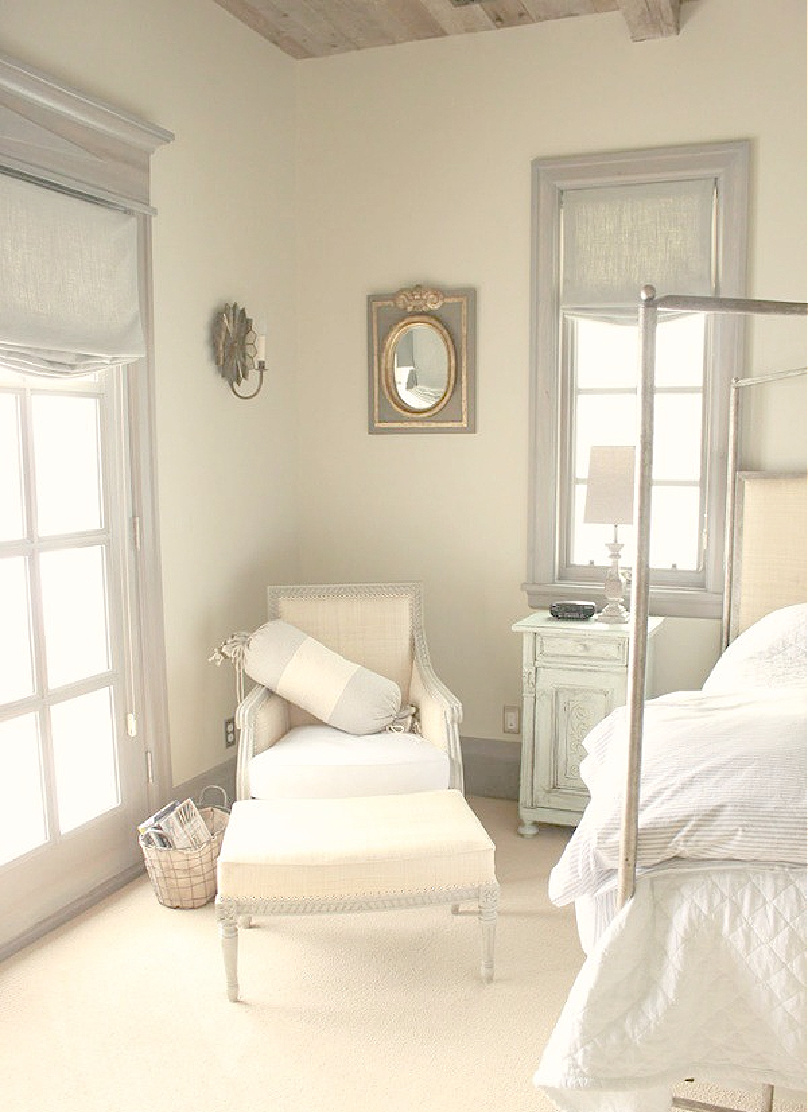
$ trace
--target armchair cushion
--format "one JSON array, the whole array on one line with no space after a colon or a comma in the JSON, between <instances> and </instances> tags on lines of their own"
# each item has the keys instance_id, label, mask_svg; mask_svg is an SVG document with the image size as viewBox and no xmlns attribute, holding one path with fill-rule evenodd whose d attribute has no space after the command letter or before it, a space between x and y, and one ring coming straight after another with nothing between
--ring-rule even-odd
<instances>
[{"instance_id":1,"label":"armchair cushion","mask_svg":"<svg viewBox=\"0 0 808 1112\"><path fill-rule=\"evenodd\" d=\"M244 653L244 670L251 678L329 725L353 735L374 735L393 722L400 709L401 693L397 683L342 657L296 627L279 618L264 624L249 637Z\"/></svg>"},{"instance_id":2,"label":"armchair cushion","mask_svg":"<svg viewBox=\"0 0 808 1112\"><path fill-rule=\"evenodd\" d=\"M269 748L252 758L249 763L249 794L258 799L351 797L409 793L446 789L449 785L449 761L447 753L412 733L384 732L370 735L354 736L327 726L300 726L292 729Z\"/></svg>"}]
</instances>

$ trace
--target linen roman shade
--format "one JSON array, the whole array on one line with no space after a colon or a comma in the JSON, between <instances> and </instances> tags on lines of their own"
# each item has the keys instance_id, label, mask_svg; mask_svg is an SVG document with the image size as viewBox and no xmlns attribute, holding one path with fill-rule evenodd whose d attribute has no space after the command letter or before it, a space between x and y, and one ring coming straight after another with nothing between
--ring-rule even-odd
<instances>
[{"instance_id":1,"label":"linen roman shade","mask_svg":"<svg viewBox=\"0 0 808 1112\"><path fill-rule=\"evenodd\" d=\"M561 200L561 308L569 313L590 315L612 311L619 316L629 312L635 321L640 288L651 282L659 293L682 291L696 295L714 294L714 212L715 180L708 178L679 181L563 189Z\"/></svg>"},{"instance_id":2,"label":"linen roman shade","mask_svg":"<svg viewBox=\"0 0 808 1112\"><path fill-rule=\"evenodd\" d=\"M11 370L48 375L84 374L144 358L145 351L138 285L138 222L135 214L0 173L0 366Z\"/></svg>"}]
</instances>

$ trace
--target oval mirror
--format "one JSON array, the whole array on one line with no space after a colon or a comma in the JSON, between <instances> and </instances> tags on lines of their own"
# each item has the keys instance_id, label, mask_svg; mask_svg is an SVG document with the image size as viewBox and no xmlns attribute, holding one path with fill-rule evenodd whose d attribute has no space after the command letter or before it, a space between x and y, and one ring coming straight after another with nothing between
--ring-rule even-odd
<instances>
[{"instance_id":1,"label":"oval mirror","mask_svg":"<svg viewBox=\"0 0 808 1112\"><path fill-rule=\"evenodd\" d=\"M409 317L392 328L386 339L383 358L385 391L391 404L401 412L423 415L434 413L441 409L451 397L455 383L455 352L451 336L441 321L425 315Z\"/></svg>"}]
</instances>

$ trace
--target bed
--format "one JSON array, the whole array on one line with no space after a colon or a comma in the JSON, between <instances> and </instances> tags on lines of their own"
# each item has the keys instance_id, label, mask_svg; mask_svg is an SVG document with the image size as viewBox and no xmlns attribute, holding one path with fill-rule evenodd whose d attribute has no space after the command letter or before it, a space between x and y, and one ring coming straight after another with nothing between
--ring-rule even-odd
<instances>
[{"instance_id":1,"label":"bed","mask_svg":"<svg viewBox=\"0 0 808 1112\"><path fill-rule=\"evenodd\" d=\"M806 312L803 305L676 298L657 299L652 289L641 309L643 348L635 568L632 589L632 655L628 706L612 714L587 737L581 774L592 795L583 819L551 877L550 896L558 905L574 902L585 960L533 1077L559 1108L573 1112L662 1112L675 1104L696 1109L714 1106L672 1097L672 1087L688 1077L733 1086L763 1085L763 1108L771 1108L773 1085L805 1089L806 1037L806 691L805 476L731 473L724 634L732 639L701 691L676 693L644 702L645 630L648 611L651 446L653 433L653 318L643 321L643 311L667 307L697 311Z\"/></svg>"}]
</instances>

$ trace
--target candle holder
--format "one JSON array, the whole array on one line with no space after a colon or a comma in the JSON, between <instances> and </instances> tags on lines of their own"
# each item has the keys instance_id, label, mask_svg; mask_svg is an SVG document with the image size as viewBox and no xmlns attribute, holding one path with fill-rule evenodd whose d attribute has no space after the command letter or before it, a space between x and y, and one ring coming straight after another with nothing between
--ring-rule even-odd
<instances>
[{"instance_id":1,"label":"candle holder","mask_svg":"<svg viewBox=\"0 0 808 1112\"><path fill-rule=\"evenodd\" d=\"M256 397L262 387L265 368L265 335L255 333L252 319L247 316L245 309L234 302L226 305L215 316L212 329L212 342L215 361L220 374L228 383L233 394L242 401ZM251 393L241 393L235 388L247 380L251 370L258 370L258 384Z\"/></svg>"}]
</instances>

